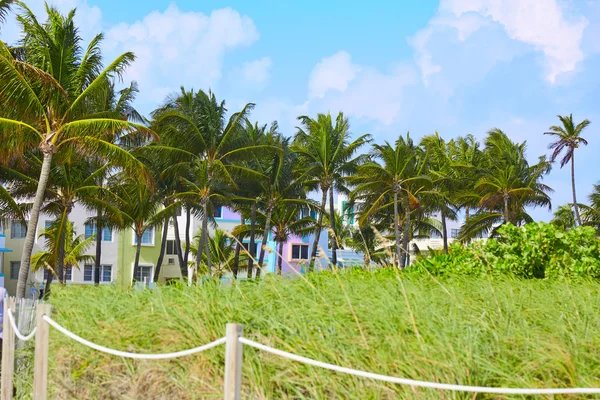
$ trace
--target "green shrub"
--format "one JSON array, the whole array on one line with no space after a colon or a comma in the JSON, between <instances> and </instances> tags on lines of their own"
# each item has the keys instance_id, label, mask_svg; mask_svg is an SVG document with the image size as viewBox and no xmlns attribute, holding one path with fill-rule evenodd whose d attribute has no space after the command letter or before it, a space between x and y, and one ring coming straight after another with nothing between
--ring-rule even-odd
<instances>
[{"instance_id":1,"label":"green shrub","mask_svg":"<svg viewBox=\"0 0 600 400\"><path fill-rule=\"evenodd\" d=\"M526 278L543 278L556 279L572 277L600 278L600 243L593 228L581 227L567 231L546 223L531 223L519 228L509 223L499 228L499 238L467 245L455 244L451 246L449 254L440 254L427 258L418 260L411 269L417 272L428 272L436 275L453 274L479 276L493 274L500 274Z\"/></svg>"}]
</instances>

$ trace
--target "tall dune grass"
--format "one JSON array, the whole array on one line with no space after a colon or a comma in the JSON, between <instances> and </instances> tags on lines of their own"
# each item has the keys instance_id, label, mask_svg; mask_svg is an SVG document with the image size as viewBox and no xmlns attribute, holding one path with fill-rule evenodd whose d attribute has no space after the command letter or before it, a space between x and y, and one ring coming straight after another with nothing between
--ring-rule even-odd
<instances>
[{"instance_id":1,"label":"tall dune grass","mask_svg":"<svg viewBox=\"0 0 600 400\"><path fill-rule=\"evenodd\" d=\"M242 322L246 337L271 346L327 362L384 374L423 380L470 385L520 387L600 387L600 284L591 282L552 282L537 280L435 279L431 277L405 276L390 270L372 273L356 271L314 274L306 280L268 277L259 283L246 282L231 286L208 283L198 287L163 287L158 290L124 291L111 287L70 287L55 291L53 298L54 319L72 331L99 344L122 350L153 353L181 350L209 342L224 335L226 322ZM102 354L72 342L57 331L51 331L50 398L131 399L222 399L224 348L216 348L196 356L166 361L133 361ZM390 399L395 398L420 399L524 398L453 393L381 383L306 366L246 347L244 351L243 382L244 398L261 399Z\"/></svg>"}]
</instances>

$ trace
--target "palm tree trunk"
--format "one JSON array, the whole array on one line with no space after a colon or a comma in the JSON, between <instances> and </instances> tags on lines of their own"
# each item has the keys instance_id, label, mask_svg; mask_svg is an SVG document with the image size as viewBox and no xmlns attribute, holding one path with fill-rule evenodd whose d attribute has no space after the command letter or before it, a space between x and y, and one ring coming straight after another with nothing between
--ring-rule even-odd
<instances>
[{"instance_id":1,"label":"palm tree trunk","mask_svg":"<svg viewBox=\"0 0 600 400\"><path fill-rule=\"evenodd\" d=\"M203 214L201 234L200 240L197 253L196 262L196 273L199 271L202 258L202 254L205 246L207 232L208 226L208 209L207 211L208 206L207 202L202 203L203 210Z\"/></svg>"},{"instance_id":2,"label":"palm tree trunk","mask_svg":"<svg viewBox=\"0 0 600 400\"><path fill-rule=\"evenodd\" d=\"M329 191L330 225L331 225L332 245L331 243L332 250L332 262L333 266L337 266L337 237L335 217L334 204L334 200L333 185Z\"/></svg>"},{"instance_id":3,"label":"palm tree trunk","mask_svg":"<svg viewBox=\"0 0 600 400\"><path fill-rule=\"evenodd\" d=\"M258 268L256 274L256 278L259 279L262 271L262 267L265 255L267 242L271 228L272 207L269 206L266 216L265 224L265 228L263 232L262 243L260 254L258 262Z\"/></svg>"},{"instance_id":4,"label":"palm tree trunk","mask_svg":"<svg viewBox=\"0 0 600 400\"><path fill-rule=\"evenodd\" d=\"M63 221L61 221L61 229L59 233L58 245L57 254L57 260L56 270L57 278L59 283L64 283L64 271L65 249L65 236L66 224L68 220L68 213L63 213ZM49 287L45 287L45 291L49 294Z\"/></svg>"},{"instance_id":5,"label":"palm tree trunk","mask_svg":"<svg viewBox=\"0 0 600 400\"><path fill-rule=\"evenodd\" d=\"M503 217L504 219L504 223L508 223L509 221L509 200L508 196L504 195L503 197L504 203L504 207L503 211L504 215Z\"/></svg>"},{"instance_id":6,"label":"palm tree trunk","mask_svg":"<svg viewBox=\"0 0 600 400\"><path fill-rule=\"evenodd\" d=\"M277 273L280 277L282 274L282 270L283 252L283 248L284 242L280 241L279 243L278 256L278 264Z\"/></svg>"},{"instance_id":7,"label":"palm tree trunk","mask_svg":"<svg viewBox=\"0 0 600 400\"><path fill-rule=\"evenodd\" d=\"M163 224L163 230L162 234L161 241L160 251L155 270L154 275L153 281L158 282L164 258L168 232L169 218Z\"/></svg>"},{"instance_id":8,"label":"palm tree trunk","mask_svg":"<svg viewBox=\"0 0 600 400\"><path fill-rule=\"evenodd\" d=\"M237 277L239 270L239 262L242 245L241 243L242 241L242 235L240 234L237 238L237 240L234 259L233 272L234 279L237 279ZM245 225L245 219L243 215L241 217L241 224L239 225Z\"/></svg>"},{"instance_id":9,"label":"palm tree trunk","mask_svg":"<svg viewBox=\"0 0 600 400\"><path fill-rule=\"evenodd\" d=\"M206 249L207 265L208 275L211 276L211 248L209 239L207 236L206 245Z\"/></svg>"},{"instance_id":10,"label":"palm tree trunk","mask_svg":"<svg viewBox=\"0 0 600 400\"><path fill-rule=\"evenodd\" d=\"M396 246L396 256L400 267L402 266L403 260L403 253L401 247L400 230L399 225L400 221L399 221L398 198L398 193L394 191L394 226Z\"/></svg>"},{"instance_id":11,"label":"palm tree trunk","mask_svg":"<svg viewBox=\"0 0 600 400\"><path fill-rule=\"evenodd\" d=\"M317 253L322 227L324 212L326 207L327 201L327 194L328 190L326 188L322 190L322 198L317 225L315 231L315 236L311 252L311 256L308 271L309 273L314 271L314 266L317 255Z\"/></svg>"},{"instance_id":12,"label":"palm tree trunk","mask_svg":"<svg viewBox=\"0 0 600 400\"><path fill-rule=\"evenodd\" d=\"M98 207L96 211L96 231L95 250L94 273L94 283L97 287L100 283L101 256L102 252L102 229L103 231L102 222L102 208Z\"/></svg>"},{"instance_id":13,"label":"palm tree trunk","mask_svg":"<svg viewBox=\"0 0 600 400\"><path fill-rule=\"evenodd\" d=\"M180 272L183 280L188 274L188 265L184 258L182 252L180 235L177 215L173 217L174 223L174 227L175 243L178 260L180 268Z\"/></svg>"},{"instance_id":14,"label":"palm tree trunk","mask_svg":"<svg viewBox=\"0 0 600 400\"><path fill-rule=\"evenodd\" d=\"M409 248L410 236L410 214L411 212L410 207L410 203L407 195L404 199L405 219L403 229L403 256L402 269L406 268L410 262Z\"/></svg>"},{"instance_id":15,"label":"palm tree trunk","mask_svg":"<svg viewBox=\"0 0 600 400\"><path fill-rule=\"evenodd\" d=\"M442 227L443 243L444 253L448 255L448 245L447 226L446 215L443 210L442 212L441 210L441 219Z\"/></svg>"},{"instance_id":16,"label":"palm tree trunk","mask_svg":"<svg viewBox=\"0 0 600 400\"><path fill-rule=\"evenodd\" d=\"M50 172L52 158L55 151L54 149L43 150L43 161L39 180L29 220L21 258L18 281L16 293L16 297L25 298L26 287L30 266L30 260L33 248L39 216Z\"/></svg>"},{"instance_id":17,"label":"palm tree trunk","mask_svg":"<svg viewBox=\"0 0 600 400\"><path fill-rule=\"evenodd\" d=\"M186 267L186 273L187 271L187 267L189 259L190 245L190 237L191 215L191 209L188 207L186 207L186 223L185 230L186 228L185 235L185 250L183 260Z\"/></svg>"},{"instance_id":18,"label":"palm tree trunk","mask_svg":"<svg viewBox=\"0 0 600 400\"><path fill-rule=\"evenodd\" d=\"M250 256L248 264L248 273L247 278L252 279L254 260L256 254L255 249L255 228L256 220L257 206L256 202L252 205L251 214L250 239L249 246L249 250Z\"/></svg>"},{"instance_id":19,"label":"palm tree trunk","mask_svg":"<svg viewBox=\"0 0 600 400\"><path fill-rule=\"evenodd\" d=\"M135 269L139 267L139 262L141 250L141 244L143 235L143 231L141 234L137 233L136 232L137 241L135 258L134 263L134 275L135 273Z\"/></svg>"},{"instance_id":20,"label":"palm tree trunk","mask_svg":"<svg viewBox=\"0 0 600 400\"><path fill-rule=\"evenodd\" d=\"M575 175L574 156L574 151L572 151L571 162L571 173L572 189L573 201L573 205L578 226L582 225L579 209L576 197Z\"/></svg>"}]
</instances>

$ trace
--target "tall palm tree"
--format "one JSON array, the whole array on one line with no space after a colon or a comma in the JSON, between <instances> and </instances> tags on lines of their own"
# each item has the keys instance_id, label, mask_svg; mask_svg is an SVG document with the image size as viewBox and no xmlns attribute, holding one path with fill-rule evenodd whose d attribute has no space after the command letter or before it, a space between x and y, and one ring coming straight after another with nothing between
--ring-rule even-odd
<instances>
[{"instance_id":1,"label":"tall palm tree","mask_svg":"<svg viewBox=\"0 0 600 400\"><path fill-rule=\"evenodd\" d=\"M448 255L448 237L447 220L455 221L458 219L456 195L460 186L459 173L459 169L456 162L452 159L451 148L437 133L427 136L422 139L421 143L428 155L427 174L432 178L434 191L428 197L428 202L435 211L439 213L441 219L443 244L444 253Z\"/></svg>"},{"instance_id":2,"label":"tall palm tree","mask_svg":"<svg viewBox=\"0 0 600 400\"><path fill-rule=\"evenodd\" d=\"M243 166L240 160L251 152L269 146L257 145L248 145L247 140L242 134L245 121L254 104L248 104L240 111L234 113L226 119L228 113L224 102L218 102L213 92L187 91L182 87L180 94L169 97L164 105L153 113L153 117L157 122L166 126L163 136L170 146L153 146L155 151L172 154L177 160L172 170L190 171L191 177L182 177L182 183L185 187L184 191L177 196L181 201L198 203L202 222L200 244L196 259L196 269L199 269L204 249L207 243L208 225L217 207L229 204L229 199L233 197L231 191L236 189L238 179L260 176L257 172ZM210 271L210 257L208 261Z\"/></svg>"},{"instance_id":3,"label":"tall palm tree","mask_svg":"<svg viewBox=\"0 0 600 400\"><path fill-rule=\"evenodd\" d=\"M371 155L373 160L360 166L356 175L349 179L355 186L352 193L353 203L360 205L360 212L359 223L364 227L369 218L378 213L392 212L394 217L393 226L396 245L396 256L401 268L406 267L409 248L411 219L412 211L419 208L421 204L418 198L424 190L431 186L432 181L430 177L424 174L426 157L422 149L416 147L408 134L406 138L401 135L394 145L387 142L383 145L374 144ZM400 233L400 225L404 228L402 243ZM400 207L404 214L404 220L400 219Z\"/></svg>"},{"instance_id":4,"label":"tall palm tree","mask_svg":"<svg viewBox=\"0 0 600 400\"><path fill-rule=\"evenodd\" d=\"M551 158L552 163L564 152L564 154L560 162L560 168L564 167L571 160L571 176L573 204L575 215L578 225L582 225L582 221L577 202L575 180L575 149L588 144L588 142L581 136L582 132L591 122L586 119L575 125L572 114L568 116L557 115L563 126L551 126L549 132L543 133L552 136L557 139L549 145L549 149L554 149Z\"/></svg>"},{"instance_id":5,"label":"tall palm tree","mask_svg":"<svg viewBox=\"0 0 600 400\"><path fill-rule=\"evenodd\" d=\"M75 10L63 16L55 8L47 7L48 21L41 25L34 15L23 3L19 3L21 12L18 18L24 33L21 43L22 51L19 58L15 58L7 46L0 41L0 148L1 158L19 157L19 153L32 149L39 149L44 156L36 193L31 211L22 257L16 296L24 297L36 229L53 158L60 151L75 151L87 154L106 154L111 162L129 168L139 167L139 163L130 154L111 143L111 138L115 132L136 130L149 133L144 126L110 117L94 116L89 106L95 96L105 90L110 79L121 76L124 70L134 59L133 53L124 53L103 69L100 48L103 36L98 34L84 51L81 45L81 39L73 22Z\"/></svg>"},{"instance_id":6,"label":"tall palm tree","mask_svg":"<svg viewBox=\"0 0 600 400\"><path fill-rule=\"evenodd\" d=\"M333 197L332 188L345 189L344 182L346 176L355 172L358 165L364 157L355 155L359 148L371 141L371 136L367 134L359 137L352 141L348 121L340 111L334 122L330 114L318 114L316 120L306 116L299 117L302 127L298 128L291 150L298 155L298 167L301 171L308 187L312 189L319 189L322 194L321 205L310 257L309 272L313 270L323 223L323 217L326 212L327 197L329 193L330 207L329 211L332 233L335 237L335 226ZM334 265L337 263L336 242L333 240L332 261Z\"/></svg>"},{"instance_id":7,"label":"tall palm tree","mask_svg":"<svg viewBox=\"0 0 600 400\"><path fill-rule=\"evenodd\" d=\"M96 116L109 116L113 118L144 124L145 120L133 106L132 104L139 92L138 87L136 82L131 82L129 86L121 90L116 90L116 85L114 80L109 82L107 90L95 98L95 103L93 107L96 109ZM96 216L93 222L98 233L96 237L94 279L94 284L99 286L100 282L103 232L105 221L109 221L117 215L105 215L111 212L110 208L104 208L100 204L96 209ZM95 158L90 158L90 163L95 163L97 168L107 164L107 161L102 154L97 154ZM105 168L106 173L102 175L97 175L97 186L103 188L111 171ZM114 139L126 148L128 144L126 139L128 135L124 131L123 134L117 134ZM102 191L98 194L102 199Z\"/></svg>"},{"instance_id":8,"label":"tall palm tree","mask_svg":"<svg viewBox=\"0 0 600 400\"><path fill-rule=\"evenodd\" d=\"M167 207L163 208L162 197L155 189L146 182L128 176L124 174L117 174L109 180L108 186L111 187L116 199L115 204L115 208L119 210L120 216L123 222L118 228L121 230L132 228L134 233L135 239L136 251L134 263L134 271L139 265L139 261L141 250L143 234L148 230L159 226L163 223L167 223L168 219L172 214L177 205L173 203Z\"/></svg>"},{"instance_id":9,"label":"tall palm tree","mask_svg":"<svg viewBox=\"0 0 600 400\"><path fill-rule=\"evenodd\" d=\"M261 208L265 216L265 221L262 238L262 245L258 261L258 268L255 276L259 279L266 252L266 246L271 230L271 217L276 206L280 207L284 204L293 205L306 205L304 190L297 180L296 172L294 168L296 159L290 148L289 139L284 137L274 129L265 136L265 143L271 145L274 149L258 160L259 171L265 178L260 180L260 190Z\"/></svg>"},{"instance_id":10,"label":"tall palm tree","mask_svg":"<svg viewBox=\"0 0 600 400\"><path fill-rule=\"evenodd\" d=\"M550 194L553 190L542 182L544 176L550 172L551 165L542 155L536 164L529 164L526 155L526 143L513 143L505 133L498 129L492 129L488 134L485 143L485 160L480 177L473 187L472 194L478 198L479 211L468 218L462 227L459 236L461 240L467 240L479 236L483 233L494 233L498 225L508 223L516 225L533 221L525 208L545 206L551 208Z\"/></svg>"}]
</instances>

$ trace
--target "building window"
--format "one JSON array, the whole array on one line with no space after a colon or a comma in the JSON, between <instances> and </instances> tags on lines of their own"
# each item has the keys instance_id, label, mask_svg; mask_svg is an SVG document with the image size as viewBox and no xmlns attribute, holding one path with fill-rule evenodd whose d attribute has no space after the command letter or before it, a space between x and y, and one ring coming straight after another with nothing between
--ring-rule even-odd
<instances>
[{"instance_id":1,"label":"building window","mask_svg":"<svg viewBox=\"0 0 600 400\"><path fill-rule=\"evenodd\" d=\"M243 242L242 245L244 249L248 252L250 252L250 243L248 242ZM255 242L254 249L254 253L252 254L258 254L258 243Z\"/></svg>"},{"instance_id":2,"label":"building window","mask_svg":"<svg viewBox=\"0 0 600 400\"><path fill-rule=\"evenodd\" d=\"M142 236L141 243L143 245L153 245L154 243L154 229L155 228L151 227L145 230ZM136 236L134 231L134 245L138 245L137 234Z\"/></svg>"},{"instance_id":3,"label":"building window","mask_svg":"<svg viewBox=\"0 0 600 400\"><path fill-rule=\"evenodd\" d=\"M451 230L451 238L458 238L459 230L460 229L456 229L454 228L452 229Z\"/></svg>"},{"instance_id":4,"label":"building window","mask_svg":"<svg viewBox=\"0 0 600 400\"><path fill-rule=\"evenodd\" d=\"M72 267L65 267L65 281L72 281ZM44 269L44 281L47 281L49 276L50 272L48 269ZM55 276L53 276L53 281L55 278Z\"/></svg>"},{"instance_id":5,"label":"building window","mask_svg":"<svg viewBox=\"0 0 600 400\"><path fill-rule=\"evenodd\" d=\"M181 207L177 207L175 211L175 216L177 217L181 217L182 215L182 209Z\"/></svg>"},{"instance_id":6,"label":"building window","mask_svg":"<svg viewBox=\"0 0 600 400\"><path fill-rule=\"evenodd\" d=\"M219 206L215 208L214 213L214 218L222 218L223 208L222 206Z\"/></svg>"},{"instance_id":7,"label":"building window","mask_svg":"<svg viewBox=\"0 0 600 400\"><path fill-rule=\"evenodd\" d=\"M169 255L176 255L178 254L176 242L175 240L167 240L166 245L166 254Z\"/></svg>"},{"instance_id":8,"label":"building window","mask_svg":"<svg viewBox=\"0 0 600 400\"><path fill-rule=\"evenodd\" d=\"M293 245L292 246L292 260L308 260L309 258L309 245L307 244L295 244Z\"/></svg>"},{"instance_id":9,"label":"building window","mask_svg":"<svg viewBox=\"0 0 600 400\"><path fill-rule=\"evenodd\" d=\"M52 225L55 221L53 220L46 220L45 223L45 229L48 230Z\"/></svg>"},{"instance_id":10,"label":"building window","mask_svg":"<svg viewBox=\"0 0 600 400\"><path fill-rule=\"evenodd\" d=\"M14 239L23 239L26 237L27 231L27 225L19 221L15 221L13 220L11 224L11 238Z\"/></svg>"},{"instance_id":11,"label":"building window","mask_svg":"<svg viewBox=\"0 0 600 400\"><path fill-rule=\"evenodd\" d=\"M439 232L435 231L434 230L431 234L431 239L441 239L441 234Z\"/></svg>"},{"instance_id":12,"label":"building window","mask_svg":"<svg viewBox=\"0 0 600 400\"><path fill-rule=\"evenodd\" d=\"M86 239L90 238L91 237L97 233L96 223L86 223L84 226L84 235ZM112 241L112 229L107 227L104 227L102 231L102 241L106 241L108 242Z\"/></svg>"},{"instance_id":13,"label":"building window","mask_svg":"<svg viewBox=\"0 0 600 400\"><path fill-rule=\"evenodd\" d=\"M18 261L11 261L10 264L10 279L13 280L18 280L18 278L20 267L20 262Z\"/></svg>"},{"instance_id":14,"label":"building window","mask_svg":"<svg viewBox=\"0 0 600 400\"><path fill-rule=\"evenodd\" d=\"M134 269L134 272L133 277L134 281L147 282L151 282L152 280L152 271L153 267L151 266L139 266Z\"/></svg>"},{"instance_id":15,"label":"building window","mask_svg":"<svg viewBox=\"0 0 600 400\"><path fill-rule=\"evenodd\" d=\"M100 265L100 282L111 282L112 278L112 265ZM84 267L84 282L94 282L94 277L95 267L94 265L86 264Z\"/></svg>"},{"instance_id":16,"label":"building window","mask_svg":"<svg viewBox=\"0 0 600 400\"><path fill-rule=\"evenodd\" d=\"M107 227L104 227L102 231L102 240L108 242L112 242L112 229Z\"/></svg>"}]
</instances>

